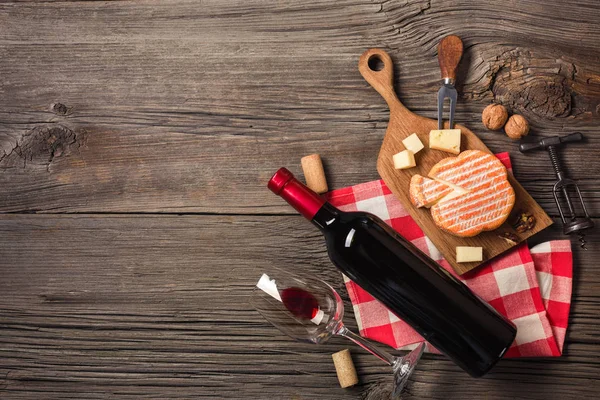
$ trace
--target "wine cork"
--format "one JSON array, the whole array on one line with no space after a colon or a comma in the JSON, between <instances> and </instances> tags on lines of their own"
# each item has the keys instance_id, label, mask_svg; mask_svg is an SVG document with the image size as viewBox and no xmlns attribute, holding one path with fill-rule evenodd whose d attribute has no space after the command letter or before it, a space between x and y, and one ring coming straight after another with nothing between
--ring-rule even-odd
<instances>
[{"instance_id":1,"label":"wine cork","mask_svg":"<svg viewBox=\"0 0 600 400\"><path fill-rule=\"evenodd\" d=\"M350 350L346 349L339 352L332 354L333 361L335 366L339 382L341 387L344 388L350 387L355 385L358 383L358 379L356 371L349 351Z\"/></svg>"},{"instance_id":2,"label":"wine cork","mask_svg":"<svg viewBox=\"0 0 600 400\"><path fill-rule=\"evenodd\" d=\"M319 194L327 192L328 188L326 179L321 158L319 154L312 154L302 158L301 163L307 186L314 191Z\"/></svg>"}]
</instances>

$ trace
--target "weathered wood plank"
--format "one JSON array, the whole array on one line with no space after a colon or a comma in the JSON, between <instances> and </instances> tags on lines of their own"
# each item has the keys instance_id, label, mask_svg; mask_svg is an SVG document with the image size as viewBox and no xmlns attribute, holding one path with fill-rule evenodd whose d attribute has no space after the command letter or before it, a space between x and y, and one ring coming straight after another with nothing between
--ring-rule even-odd
<instances>
[{"instance_id":1,"label":"weathered wood plank","mask_svg":"<svg viewBox=\"0 0 600 400\"><path fill-rule=\"evenodd\" d=\"M145 0L112 2L4 1L0 5L0 212L55 212L292 213L291 209L263 188L267 179L278 166L297 167L301 156L318 150L324 156L331 186L337 188L377 178L375 161L387 122L387 107L362 79L355 66L359 55L368 47L385 47L395 58L398 94L410 109L435 118L435 92L439 84L435 47L442 36L454 32L463 38L467 49L459 76L458 120L473 129L493 151L512 151L516 176L550 214L557 215L548 190L554 178L545 154L521 156L503 134L486 132L479 122L481 109L494 99L525 115L533 123L532 135L549 135L581 130L591 139L566 151L563 159L574 177L580 178L593 215L600 216L598 117L600 110L599 10L593 0L510 4L497 0L479 4L454 0L302 2ZM251 277L265 262L299 264L342 287L337 273L329 264L317 232L298 217L264 216L1 216L0 225L0 398L9 398L357 398L380 399L389 379L387 368L359 350L354 353L364 385L346 392L338 389L329 354L343 345L340 341L321 347L295 343L265 324L246 302ZM598 233L593 234L587 253L577 252L573 311L565 356L555 360L504 360L486 379L472 380L449 362L431 355L422 360L406 398L594 398L600 391L598 353ZM558 225L535 239L559 236Z\"/></svg>"},{"instance_id":2,"label":"weathered wood plank","mask_svg":"<svg viewBox=\"0 0 600 400\"><path fill-rule=\"evenodd\" d=\"M429 117L435 117L435 93L440 83L435 48L440 38L447 33L459 33L466 45L465 57L458 77L461 94L456 119L477 132L492 150L514 153L516 176L549 213L557 215L548 189L554 177L546 154L519 156L515 143L500 134L483 130L479 112L494 98L531 119L534 135L550 135L582 130L591 140L565 151L566 167L580 180L593 214L600 217L600 189L595 185L600 167L597 127L600 101L600 62L595 51L600 35L597 23L600 13L593 0L538 6L532 2L509 7L499 0L478 4L452 0L439 1L377 2L358 0L339 2L250 1L162 2L148 0L133 2L3 2L0 6L0 71L0 212L217 212L240 213L289 212L288 208L264 190L266 180L278 166L298 166L300 157L318 150L326 161L331 187L341 187L377 178L375 161L387 122L387 106L357 72L357 58L367 47L384 46L395 59L398 95L409 108Z\"/></svg>"},{"instance_id":3,"label":"weathered wood plank","mask_svg":"<svg viewBox=\"0 0 600 400\"><path fill-rule=\"evenodd\" d=\"M386 366L354 347L354 353L362 384L348 392L338 388L330 353L348 344L340 340L321 346L298 343L278 333L252 309L247 297L263 265L274 264L316 273L345 293L339 273L329 263L318 230L297 216L210 216L2 215L0 225L0 397L10 399L39 397L50 398L264 398L331 399L358 398L382 399L390 377ZM405 398L424 399L459 398L488 398L569 399L598 396L599 352L600 270L595 260L600 256L600 233L592 234L587 253L577 252L574 302L564 357L541 360L504 360L485 379L472 379L442 357L427 356L420 364ZM551 228L537 239L560 238L556 228ZM351 306L345 320L354 328Z\"/></svg>"}]
</instances>

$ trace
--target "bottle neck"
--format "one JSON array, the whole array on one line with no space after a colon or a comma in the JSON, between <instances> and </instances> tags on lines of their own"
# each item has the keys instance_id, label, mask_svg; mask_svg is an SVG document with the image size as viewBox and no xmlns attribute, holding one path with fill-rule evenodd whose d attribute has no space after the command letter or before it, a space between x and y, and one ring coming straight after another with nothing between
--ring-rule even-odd
<instances>
[{"instance_id":1,"label":"bottle neck","mask_svg":"<svg viewBox=\"0 0 600 400\"><path fill-rule=\"evenodd\" d=\"M315 215L311 221L316 226L323 231L338 221L340 215L340 211L335 207L329 203L326 202L319 210Z\"/></svg>"},{"instance_id":2,"label":"bottle neck","mask_svg":"<svg viewBox=\"0 0 600 400\"><path fill-rule=\"evenodd\" d=\"M280 196L285 200L301 214L307 219L312 220L326 202L325 199L320 196L296 179L292 173L285 168L281 168L272 177L268 184L268 188L276 194Z\"/></svg>"}]
</instances>

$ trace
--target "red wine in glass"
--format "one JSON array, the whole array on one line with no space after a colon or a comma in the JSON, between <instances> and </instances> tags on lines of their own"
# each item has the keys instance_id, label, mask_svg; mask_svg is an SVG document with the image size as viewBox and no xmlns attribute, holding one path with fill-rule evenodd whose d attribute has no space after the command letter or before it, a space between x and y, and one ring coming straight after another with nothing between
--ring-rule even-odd
<instances>
[{"instance_id":1,"label":"red wine in glass","mask_svg":"<svg viewBox=\"0 0 600 400\"><path fill-rule=\"evenodd\" d=\"M318 316L319 306L317 299L307 291L297 287L285 288L281 293L281 296L283 304L294 316L304 319L311 320Z\"/></svg>"}]
</instances>

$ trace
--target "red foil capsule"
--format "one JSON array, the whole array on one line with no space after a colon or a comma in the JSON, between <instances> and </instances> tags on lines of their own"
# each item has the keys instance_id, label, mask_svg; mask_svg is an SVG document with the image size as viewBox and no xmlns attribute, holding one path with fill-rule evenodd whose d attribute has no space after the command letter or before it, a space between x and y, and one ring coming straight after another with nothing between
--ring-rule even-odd
<instances>
[{"instance_id":1,"label":"red foil capsule","mask_svg":"<svg viewBox=\"0 0 600 400\"><path fill-rule=\"evenodd\" d=\"M267 187L274 193L280 196L285 200L301 214L307 219L312 220L315 215L324 204L325 200L316 193L297 180L291 172L285 168L280 168L269 181Z\"/></svg>"}]
</instances>

